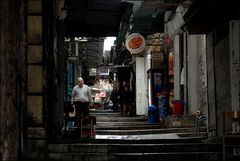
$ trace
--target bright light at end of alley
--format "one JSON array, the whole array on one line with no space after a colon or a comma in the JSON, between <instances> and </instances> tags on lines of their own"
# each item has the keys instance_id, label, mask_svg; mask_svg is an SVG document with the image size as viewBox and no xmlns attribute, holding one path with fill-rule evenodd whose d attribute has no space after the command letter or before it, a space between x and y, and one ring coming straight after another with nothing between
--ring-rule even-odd
<instances>
[{"instance_id":1,"label":"bright light at end of alley","mask_svg":"<svg viewBox=\"0 0 240 161\"><path fill-rule=\"evenodd\" d=\"M110 51L112 46L114 45L114 41L116 40L116 37L107 37L104 41L104 51Z\"/></svg>"}]
</instances>

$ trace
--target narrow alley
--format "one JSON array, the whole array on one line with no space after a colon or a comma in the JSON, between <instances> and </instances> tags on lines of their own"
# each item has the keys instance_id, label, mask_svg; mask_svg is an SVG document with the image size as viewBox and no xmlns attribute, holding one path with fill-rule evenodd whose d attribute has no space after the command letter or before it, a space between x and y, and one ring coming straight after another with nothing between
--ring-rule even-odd
<instances>
[{"instance_id":1,"label":"narrow alley","mask_svg":"<svg viewBox=\"0 0 240 161\"><path fill-rule=\"evenodd\" d=\"M7 161L121 161L148 161L152 160L167 161L240 161L240 26L240 0L53 0L0 0L0 83L1 87L0 108L0 161Z\"/></svg>"}]
</instances>

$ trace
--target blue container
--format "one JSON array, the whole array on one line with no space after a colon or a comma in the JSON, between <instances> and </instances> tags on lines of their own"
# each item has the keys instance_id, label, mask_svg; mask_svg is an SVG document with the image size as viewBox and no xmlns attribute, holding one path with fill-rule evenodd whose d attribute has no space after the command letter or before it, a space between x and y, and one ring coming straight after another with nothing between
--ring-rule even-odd
<instances>
[{"instance_id":1,"label":"blue container","mask_svg":"<svg viewBox=\"0 0 240 161\"><path fill-rule=\"evenodd\" d=\"M152 112L157 110L158 108L154 105L150 105L148 108L148 112Z\"/></svg>"},{"instance_id":2,"label":"blue container","mask_svg":"<svg viewBox=\"0 0 240 161\"><path fill-rule=\"evenodd\" d=\"M168 116L169 112L168 113L168 108L159 108L159 117L162 118L166 118L164 117Z\"/></svg>"},{"instance_id":3,"label":"blue container","mask_svg":"<svg viewBox=\"0 0 240 161\"><path fill-rule=\"evenodd\" d=\"M152 105L148 107L148 123L152 124L150 123L156 123L158 119L158 108L156 106Z\"/></svg>"},{"instance_id":4,"label":"blue container","mask_svg":"<svg viewBox=\"0 0 240 161\"><path fill-rule=\"evenodd\" d=\"M151 124L156 123L158 119L157 118L156 116L158 115L153 116L155 115L151 115L149 116L148 117L148 123Z\"/></svg>"},{"instance_id":5,"label":"blue container","mask_svg":"<svg viewBox=\"0 0 240 161\"><path fill-rule=\"evenodd\" d=\"M160 118L164 118L169 115L169 104L168 97L166 96L159 96L158 99L159 115Z\"/></svg>"},{"instance_id":6,"label":"blue container","mask_svg":"<svg viewBox=\"0 0 240 161\"><path fill-rule=\"evenodd\" d=\"M161 107L168 107L169 101L168 102L168 97L166 96L159 96L158 99L158 105L159 109Z\"/></svg>"}]
</instances>

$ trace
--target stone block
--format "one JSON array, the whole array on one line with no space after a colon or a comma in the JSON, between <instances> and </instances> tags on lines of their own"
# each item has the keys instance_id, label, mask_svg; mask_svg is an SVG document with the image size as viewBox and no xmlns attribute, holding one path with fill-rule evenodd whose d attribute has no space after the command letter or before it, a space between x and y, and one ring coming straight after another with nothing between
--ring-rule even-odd
<instances>
[{"instance_id":1,"label":"stone block","mask_svg":"<svg viewBox=\"0 0 240 161\"><path fill-rule=\"evenodd\" d=\"M37 138L37 139L41 138L45 138L45 128L39 127L31 127L30 129L30 126L27 130L27 137L30 138Z\"/></svg>"},{"instance_id":2,"label":"stone block","mask_svg":"<svg viewBox=\"0 0 240 161\"><path fill-rule=\"evenodd\" d=\"M42 91L43 79L43 75L42 66L33 65L29 65L28 68L28 93L41 93Z\"/></svg>"},{"instance_id":3,"label":"stone block","mask_svg":"<svg viewBox=\"0 0 240 161\"><path fill-rule=\"evenodd\" d=\"M28 114L28 123L31 124L39 124L43 123L43 119L42 121L43 115L42 117L43 113L42 111L43 109L43 97L41 96L27 96L27 106L28 112L27 110Z\"/></svg>"},{"instance_id":4,"label":"stone block","mask_svg":"<svg viewBox=\"0 0 240 161\"><path fill-rule=\"evenodd\" d=\"M27 27L28 31L28 43L42 43L42 16L28 16L28 23Z\"/></svg>"},{"instance_id":5,"label":"stone block","mask_svg":"<svg viewBox=\"0 0 240 161\"><path fill-rule=\"evenodd\" d=\"M28 0L27 11L29 13L33 14L36 13L34 14L38 13L42 13L42 0Z\"/></svg>"},{"instance_id":6,"label":"stone block","mask_svg":"<svg viewBox=\"0 0 240 161\"><path fill-rule=\"evenodd\" d=\"M28 47L28 63L42 63L43 55L42 49L42 45L31 45L29 46Z\"/></svg>"},{"instance_id":7,"label":"stone block","mask_svg":"<svg viewBox=\"0 0 240 161\"><path fill-rule=\"evenodd\" d=\"M34 139L29 139L25 141L24 147L23 150L24 148L23 156L24 160L41 160L43 161L44 159L44 152L45 144L46 144L44 140Z\"/></svg>"}]
</instances>

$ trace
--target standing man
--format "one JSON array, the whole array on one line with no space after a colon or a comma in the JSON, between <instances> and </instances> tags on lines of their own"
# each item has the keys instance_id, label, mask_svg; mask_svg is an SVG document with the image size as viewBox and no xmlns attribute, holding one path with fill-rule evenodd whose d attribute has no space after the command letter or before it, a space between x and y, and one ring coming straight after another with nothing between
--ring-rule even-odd
<instances>
[{"instance_id":1,"label":"standing man","mask_svg":"<svg viewBox=\"0 0 240 161\"><path fill-rule=\"evenodd\" d=\"M72 91L72 103L75 107L76 111L76 115L79 116L85 115L89 115L89 105L92 105L93 103L93 101L91 93L90 87L84 84L84 82L83 78L79 77L78 80L78 85L75 86Z\"/></svg>"}]
</instances>

